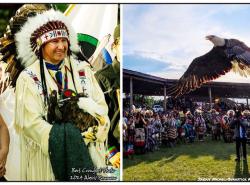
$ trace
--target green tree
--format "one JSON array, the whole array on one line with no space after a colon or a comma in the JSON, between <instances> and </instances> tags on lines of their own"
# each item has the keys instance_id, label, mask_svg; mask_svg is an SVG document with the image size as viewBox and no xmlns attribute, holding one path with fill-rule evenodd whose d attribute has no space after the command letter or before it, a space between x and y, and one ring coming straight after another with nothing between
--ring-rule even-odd
<instances>
[{"instance_id":1,"label":"green tree","mask_svg":"<svg viewBox=\"0 0 250 185\"><path fill-rule=\"evenodd\" d=\"M5 31L11 17L15 15L16 10L24 4L0 4L0 32L0 37L2 37Z\"/></svg>"},{"instance_id":2,"label":"green tree","mask_svg":"<svg viewBox=\"0 0 250 185\"><path fill-rule=\"evenodd\" d=\"M63 12L68 8L69 4L63 4L59 3L61 4L53 4L55 8L56 9L61 10L59 11Z\"/></svg>"},{"instance_id":3,"label":"green tree","mask_svg":"<svg viewBox=\"0 0 250 185\"><path fill-rule=\"evenodd\" d=\"M138 105L142 106L146 106L148 108L152 108L152 106L156 103L154 99L153 98L149 96L139 95L134 95L134 103L137 107Z\"/></svg>"}]
</instances>

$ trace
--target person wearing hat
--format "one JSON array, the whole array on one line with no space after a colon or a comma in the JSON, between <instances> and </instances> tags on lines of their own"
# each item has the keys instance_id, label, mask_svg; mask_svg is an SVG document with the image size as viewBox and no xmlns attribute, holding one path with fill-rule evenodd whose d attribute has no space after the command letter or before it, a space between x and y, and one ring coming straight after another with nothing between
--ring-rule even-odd
<instances>
[{"instance_id":1,"label":"person wearing hat","mask_svg":"<svg viewBox=\"0 0 250 185\"><path fill-rule=\"evenodd\" d=\"M114 60L113 60L112 64L108 65L107 65L102 69L96 72L95 75L99 83L99 84L103 91L105 96L105 99L109 107L109 112L108 114L111 122L110 123L110 127L108 139L109 150L116 148L117 153L113 153L113 155L109 155L109 160L113 166L119 168L120 164L120 131L119 127L120 115L120 25L117 25L114 31L113 38L114 36L114 41L112 45L112 51L114 52L115 56Z\"/></svg>"},{"instance_id":2,"label":"person wearing hat","mask_svg":"<svg viewBox=\"0 0 250 185\"><path fill-rule=\"evenodd\" d=\"M62 13L51 9L40 14L30 17L15 36L15 40L17 47L17 57L20 61L24 69L20 74L17 80L16 87L15 124L21 139L21 181L49 181L56 180L65 181L74 180L83 181L98 180L94 175L92 179L84 179L74 178L75 176L85 174L83 169L86 169L94 167L98 169L106 166L105 152L106 150L105 142L107 138L110 122L108 116L108 108L102 91L88 63L78 60L73 53L78 52L77 36L72 29L70 24ZM97 123L97 127L90 125L87 130L81 133L80 130L73 125L68 123L57 123L48 119L50 102L50 98L53 94L59 102L64 102L72 96L80 94L85 94L77 99L78 108L83 112L93 117ZM69 110L63 115L59 112L55 110L57 116L64 116L75 113ZM83 123L83 125L89 125L88 121Z\"/></svg>"}]
</instances>

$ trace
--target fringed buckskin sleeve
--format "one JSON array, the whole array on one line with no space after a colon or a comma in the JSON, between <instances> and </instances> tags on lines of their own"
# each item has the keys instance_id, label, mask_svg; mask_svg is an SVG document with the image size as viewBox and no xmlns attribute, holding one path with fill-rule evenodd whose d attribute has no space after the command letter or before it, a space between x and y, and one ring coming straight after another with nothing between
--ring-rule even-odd
<instances>
[{"instance_id":1,"label":"fringed buckskin sleeve","mask_svg":"<svg viewBox=\"0 0 250 185\"><path fill-rule=\"evenodd\" d=\"M21 149L21 176L22 180L54 180L54 177L49 159L48 152L48 146L49 134L52 127L48 122L46 122L44 117L45 113L44 105L42 99L43 98L40 94L34 81L30 76L23 71L20 75L17 81L16 90L16 105L15 109L16 113L15 120L15 126L17 130L20 135ZM46 173L43 172L46 171Z\"/></svg>"}]
</instances>

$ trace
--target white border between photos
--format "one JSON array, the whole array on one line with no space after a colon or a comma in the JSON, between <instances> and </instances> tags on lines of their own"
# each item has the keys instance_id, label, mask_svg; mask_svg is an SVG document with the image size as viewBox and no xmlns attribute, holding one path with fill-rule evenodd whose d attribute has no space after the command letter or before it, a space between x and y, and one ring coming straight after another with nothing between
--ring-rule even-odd
<instances>
[{"instance_id":1,"label":"white border between photos","mask_svg":"<svg viewBox=\"0 0 250 185\"><path fill-rule=\"evenodd\" d=\"M121 59L120 64L120 126L119 124L120 128L120 179L122 182L123 178L123 144L123 126L122 128L123 122L123 54L122 56L123 52L123 26L122 22L123 18L123 6L124 5L120 4L120 44L121 42L120 49L121 54L120 61Z\"/></svg>"}]
</instances>

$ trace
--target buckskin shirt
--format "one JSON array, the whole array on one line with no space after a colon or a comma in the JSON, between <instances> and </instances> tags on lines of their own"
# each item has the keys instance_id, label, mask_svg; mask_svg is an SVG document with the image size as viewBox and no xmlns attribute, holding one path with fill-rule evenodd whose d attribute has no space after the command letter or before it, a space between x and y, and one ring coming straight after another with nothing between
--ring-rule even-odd
<instances>
[{"instance_id":1,"label":"buckskin shirt","mask_svg":"<svg viewBox=\"0 0 250 185\"><path fill-rule=\"evenodd\" d=\"M38 60L25 69L20 75L17 81L16 90L16 105L15 109L16 113L15 120L15 126L20 135L21 149L21 180L50 181L55 179L52 169L48 152L48 147L49 135L52 125L46 121L47 111L47 106L45 108L43 91L41 85L39 60ZM78 61L71 57L70 59L72 67L76 89L78 93L84 92L88 94L88 98L84 98L83 103L88 107L86 111L95 117L101 116L105 119L104 123L98 125L98 130L95 141L84 139L85 143L88 147L89 153L95 167L100 168L106 166L105 156L106 146L106 141L110 124L108 116L108 108L102 91L97 82L91 69L87 63ZM44 65L46 82L49 95L54 90L59 90L55 82ZM68 72L68 88L74 90L73 80L70 72ZM69 69L70 69L69 59L67 57L64 61L64 65Z\"/></svg>"}]
</instances>

